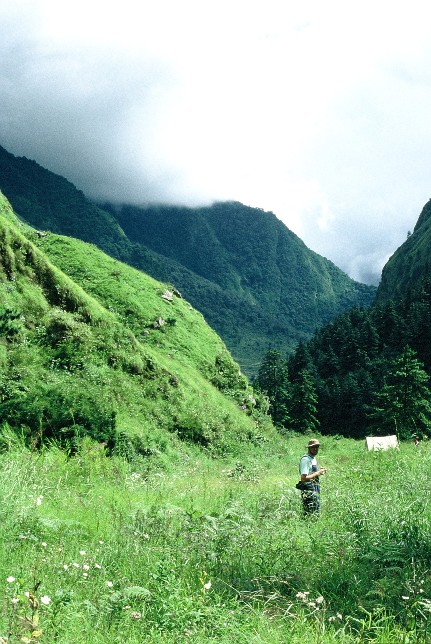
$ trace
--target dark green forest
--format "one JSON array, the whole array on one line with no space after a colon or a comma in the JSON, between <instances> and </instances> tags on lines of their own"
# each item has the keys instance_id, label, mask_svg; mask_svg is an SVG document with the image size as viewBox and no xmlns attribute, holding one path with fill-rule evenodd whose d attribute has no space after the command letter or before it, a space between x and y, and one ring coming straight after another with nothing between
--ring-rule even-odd
<instances>
[{"instance_id":1,"label":"dark green forest","mask_svg":"<svg viewBox=\"0 0 431 644\"><path fill-rule=\"evenodd\" d=\"M356 307L317 331L308 342L299 344L293 355L286 357L276 350L269 350L263 361L255 383L270 399L270 411L274 421L282 430L293 429L304 432L317 429L324 434L338 434L359 439L368 434L397 434L400 439L431 436L431 394L428 381L431 368L431 279L425 278L402 299L389 301L369 307Z\"/></svg>"}]
</instances>

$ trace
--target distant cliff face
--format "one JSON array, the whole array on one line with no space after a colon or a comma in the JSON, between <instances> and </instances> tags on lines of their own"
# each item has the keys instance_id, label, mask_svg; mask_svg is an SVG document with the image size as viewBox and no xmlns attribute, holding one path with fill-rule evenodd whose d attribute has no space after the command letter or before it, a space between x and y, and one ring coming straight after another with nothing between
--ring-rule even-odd
<instances>
[{"instance_id":1,"label":"distant cliff face","mask_svg":"<svg viewBox=\"0 0 431 644\"><path fill-rule=\"evenodd\" d=\"M400 299L411 289L417 286L418 282L423 278L431 275L431 200L423 208L413 232L391 257L383 269L381 281L376 294L376 303L382 303L390 299Z\"/></svg>"},{"instance_id":2,"label":"distant cliff face","mask_svg":"<svg viewBox=\"0 0 431 644\"><path fill-rule=\"evenodd\" d=\"M353 306L370 304L375 295L375 287L359 284L351 279L331 262L312 251L273 214L235 202L217 203L210 207L194 209L174 206L101 208L91 202L67 180L44 169L33 161L15 157L0 147L0 188L11 202L17 214L34 226L92 242L107 253L145 272L159 280L173 284L192 305L203 313L207 321L223 339L245 372L250 375L256 372L263 356L270 346L288 353L299 341L308 339L315 329Z\"/></svg>"}]
</instances>

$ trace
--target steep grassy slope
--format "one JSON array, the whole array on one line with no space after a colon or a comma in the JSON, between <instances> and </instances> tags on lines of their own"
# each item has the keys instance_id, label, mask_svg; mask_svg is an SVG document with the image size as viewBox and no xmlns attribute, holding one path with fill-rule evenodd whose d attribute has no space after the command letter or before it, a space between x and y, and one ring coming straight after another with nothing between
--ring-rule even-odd
<instances>
[{"instance_id":1,"label":"steep grassy slope","mask_svg":"<svg viewBox=\"0 0 431 644\"><path fill-rule=\"evenodd\" d=\"M220 339L188 303L151 278L105 255L95 247L70 238L63 238L50 233L45 236L17 221L5 198L0 196L0 411L2 419L37 443L50 438L73 447L83 434L105 442L109 448L142 454L161 453L183 439L193 441L217 452L232 449L243 440L256 439L260 436L252 391Z\"/></svg>"},{"instance_id":2,"label":"steep grassy slope","mask_svg":"<svg viewBox=\"0 0 431 644\"><path fill-rule=\"evenodd\" d=\"M36 163L25 158L17 158L0 147L0 186L20 216L37 228L68 235L94 243L108 254L129 264L160 280L174 284L222 337L247 374L255 373L264 354L270 345L289 352L300 340L307 339L314 329L354 305L367 305L373 296L375 288L355 283L330 262L311 251L272 214L236 203L217 204L210 208L195 209L159 207L142 210L126 207L121 210L99 208L90 202L68 181L42 168Z\"/></svg>"},{"instance_id":3,"label":"steep grassy slope","mask_svg":"<svg viewBox=\"0 0 431 644\"><path fill-rule=\"evenodd\" d=\"M397 250L388 261L383 270L382 277L376 296L376 303L382 303L392 299L400 299L410 290L416 287L421 279L425 277L430 277L431 271L430 261L431 253L431 199L424 207L412 234L407 239Z\"/></svg>"}]
</instances>

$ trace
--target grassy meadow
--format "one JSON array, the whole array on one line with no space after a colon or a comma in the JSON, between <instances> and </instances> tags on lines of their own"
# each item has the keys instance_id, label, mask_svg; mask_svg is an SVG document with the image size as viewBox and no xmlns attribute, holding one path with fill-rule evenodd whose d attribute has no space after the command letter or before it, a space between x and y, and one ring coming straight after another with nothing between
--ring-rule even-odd
<instances>
[{"instance_id":1,"label":"grassy meadow","mask_svg":"<svg viewBox=\"0 0 431 644\"><path fill-rule=\"evenodd\" d=\"M400 451L366 454L363 442L336 437L324 438L318 461L329 469L322 481L322 512L318 519L304 519L297 489L298 463L309 437L278 433L266 414L267 400L252 389L223 343L198 312L169 285L160 283L79 241L33 230L19 221L0 193L0 545L0 644L15 642L64 644L218 642L226 644L360 642L400 643L431 642L431 541L429 501L431 445L402 444Z\"/></svg>"},{"instance_id":2,"label":"grassy meadow","mask_svg":"<svg viewBox=\"0 0 431 644\"><path fill-rule=\"evenodd\" d=\"M393 644L431 641L431 570L430 489L431 445L402 444L399 451L366 454L363 441L324 436L318 462L329 469L322 481L322 509L319 519L302 519L299 493L294 487L306 437L293 435L243 446L242 453L219 459L183 442L164 459L108 457L101 445L86 438L73 458L53 445L41 451L31 451L5 427L1 435L0 474L1 513L0 530L0 581L2 588L0 642L125 643L223 642L227 643L374 642Z\"/></svg>"}]
</instances>

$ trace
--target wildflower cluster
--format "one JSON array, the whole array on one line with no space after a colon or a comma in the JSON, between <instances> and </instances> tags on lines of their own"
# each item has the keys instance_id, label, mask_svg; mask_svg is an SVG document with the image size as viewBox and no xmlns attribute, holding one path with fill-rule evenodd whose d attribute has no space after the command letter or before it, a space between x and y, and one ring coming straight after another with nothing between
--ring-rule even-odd
<instances>
[{"instance_id":1,"label":"wildflower cluster","mask_svg":"<svg viewBox=\"0 0 431 644\"><path fill-rule=\"evenodd\" d=\"M136 487L145 485L147 481L146 482L146 478L143 474L136 472L132 472L131 474L126 476L126 485L129 487Z\"/></svg>"},{"instance_id":2,"label":"wildflower cluster","mask_svg":"<svg viewBox=\"0 0 431 644\"><path fill-rule=\"evenodd\" d=\"M101 539L93 554L88 554L86 549L80 549L74 559L65 560L63 546L40 540L29 530L19 536L20 541L39 551L36 557L32 572L33 578L38 580L29 585L26 576L21 577L14 572L6 577L4 583L6 590L4 594L6 611L8 616L8 630L9 636L13 635L23 642L36 642L41 636L46 637L48 622L52 622L58 611L57 591L53 591L48 594L44 589L41 593L44 583L43 567L48 565L51 570L56 569L59 577L66 576L70 584L88 584L91 578L107 590L113 588L114 582L108 579L103 564L103 553L100 548L104 543ZM60 581L60 586L67 585L62 583ZM54 586L58 583L54 579Z\"/></svg>"},{"instance_id":3,"label":"wildflower cluster","mask_svg":"<svg viewBox=\"0 0 431 644\"><path fill-rule=\"evenodd\" d=\"M319 596L312 600L309 597L310 593L308 591L304 592L298 592L295 597L305 604L310 608L314 610L319 610L322 606L323 608L324 600L323 596Z\"/></svg>"},{"instance_id":4,"label":"wildflower cluster","mask_svg":"<svg viewBox=\"0 0 431 644\"><path fill-rule=\"evenodd\" d=\"M87 550L81 549L79 553L81 560L64 563L62 565L62 569L69 574L79 575L83 581L87 581L91 575L91 573L96 571L99 573L103 571L102 565L91 555L87 555ZM99 554L99 548L96 549L96 554ZM99 541L99 545L103 545L103 541ZM106 582L108 586L113 583L111 582Z\"/></svg>"},{"instance_id":5,"label":"wildflower cluster","mask_svg":"<svg viewBox=\"0 0 431 644\"><path fill-rule=\"evenodd\" d=\"M307 590L303 592L298 592L295 597L306 607L310 610L310 615L318 616L319 611L322 613L327 610L326 603L324 597L320 595L315 598L314 599L310 598L310 594ZM336 614L328 617L328 623L341 622L343 618L341 613L337 612Z\"/></svg>"},{"instance_id":6,"label":"wildflower cluster","mask_svg":"<svg viewBox=\"0 0 431 644\"><path fill-rule=\"evenodd\" d=\"M406 590L408 594L400 596L405 606L405 610L407 618L407 622L414 625L414 629L416 632L416 636L426 634L431 615L431 600L426 597L424 587L425 583L425 579L416 579L416 574L414 574L414 578L406 583Z\"/></svg>"},{"instance_id":7,"label":"wildflower cluster","mask_svg":"<svg viewBox=\"0 0 431 644\"><path fill-rule=\"evenodd\" d=\"M16 633L20 635L20 641L25 643L36 642L43 632L43 630L40 626L41 609L46 610L51 603L51 599L47 594L38 596L37 591L40 583L37 583L32 590L23 590L22 581L17 579L10 574L6 579L7 586L5 595L9 603L10 608L9 613L9 633ZM7 638L0 638L0 641L7 641Z\"/></svg>"}]
</instances>

